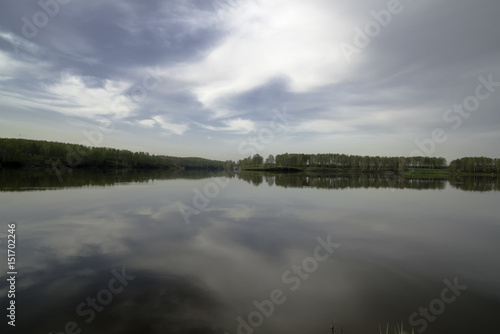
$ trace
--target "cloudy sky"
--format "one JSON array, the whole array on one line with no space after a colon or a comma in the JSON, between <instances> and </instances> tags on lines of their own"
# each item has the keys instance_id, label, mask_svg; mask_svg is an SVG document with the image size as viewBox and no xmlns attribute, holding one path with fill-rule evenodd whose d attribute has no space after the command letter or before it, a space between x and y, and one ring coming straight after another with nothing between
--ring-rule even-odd
<instances>
[{"instance_id":1,"label":"cloudy sky","mask_svg":"<svg viewBox=\"0 0 500 334\"><path fill-rule=\"evenodd\" d=\"M324 152L370 155L411 155L421 153L451 159L464 156L500 157L500 2L496 0L391 1L329 0L151 0L138 1L84 0L7 0L0 3L0 137L40 139L121 148L158 154L238 160L256 152L264 155L288 152L320 153Z\"/></svg>"}]
</instances>

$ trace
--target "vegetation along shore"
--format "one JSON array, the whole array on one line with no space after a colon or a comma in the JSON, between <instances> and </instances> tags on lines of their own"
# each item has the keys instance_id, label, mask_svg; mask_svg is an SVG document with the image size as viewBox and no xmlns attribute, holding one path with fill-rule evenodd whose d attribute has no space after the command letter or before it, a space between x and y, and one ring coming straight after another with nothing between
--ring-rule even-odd
<instances>
[{"instance_id":1,"label":"vegetation along shore","mask_svg":"<svg viewBox=\"0 0 500 334\"><path fill-rule=\"evenodd\" d=\"M466 157L453 160L448 164L445 158L422 156L403 157L367 156L339 154L317 154L289 153L274 155L269 155L265 160L259 153L235 162L230 160L222 161L208 159L197 157L177 157L162 155L152 155L148 153L102 147L90 147L82 145L36 140L22 139L0 138L0 167L17 168L51 168L55 170L66 168L147 169L182 169L227 170L262 171L281 173L303 173L320 174L353 173L373 173L396 174L406 177L439 178L447 178L451 176L465 176L469 175L484 176L496 176L500 174L500 159L484 157Z\"/></svg>"}]
</instances>

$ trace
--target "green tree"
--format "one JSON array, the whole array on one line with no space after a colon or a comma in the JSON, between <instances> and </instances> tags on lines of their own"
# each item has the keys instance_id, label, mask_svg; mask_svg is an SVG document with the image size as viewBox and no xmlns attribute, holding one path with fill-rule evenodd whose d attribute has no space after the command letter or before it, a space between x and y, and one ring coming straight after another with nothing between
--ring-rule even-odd
<instances>
[{"instance_id":1,"label":"green tree","mask_svg":"<svg viewBox=\"0 0 500 334\"><path fill-rule=\"evenodd\" d=\"M266 164L273 164L275 163L275 159L273 155L271 153L267 158L266 160Z\"/></svg>"}]
</instances>

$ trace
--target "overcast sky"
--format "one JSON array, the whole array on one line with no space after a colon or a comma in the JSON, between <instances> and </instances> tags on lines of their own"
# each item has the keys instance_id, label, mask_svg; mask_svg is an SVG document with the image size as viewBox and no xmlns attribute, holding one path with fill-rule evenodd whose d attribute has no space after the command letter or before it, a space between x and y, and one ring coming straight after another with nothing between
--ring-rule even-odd
<instances>
[{"instance_id":1,"label":"overcast sky","mask_svg":"<svg viewBox=\"0 0 500 334\"><path fill-rule=\"evenodd\" d=\"M264 155L284 153L339 153L369 155L406 156L420 153L452 159L464 156L500 156L500 0L389 1L327 0L147 0L141 1L75 0L5 1L0 2L0 137L39 139L120 148L159 154L239 160L253 153Z\"/></svg>"}]
</instances>

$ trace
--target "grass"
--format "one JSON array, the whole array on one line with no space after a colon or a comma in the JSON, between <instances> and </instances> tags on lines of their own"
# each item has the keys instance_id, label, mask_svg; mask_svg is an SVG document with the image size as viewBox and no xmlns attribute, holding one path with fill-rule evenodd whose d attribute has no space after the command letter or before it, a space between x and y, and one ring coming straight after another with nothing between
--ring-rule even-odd
<instances>
[{"instance_id":1,"label":"grass","mask_svg":"<svg viewBox=\"0 0 500 334\"><path fill-rule=\"evenodd\" d=\"M397 334L401 334L405 333L403 323L400 324L402 325L397 324L394 328L394 333ZM384 333L380 327L379 328L379 333L381 334L389 334L389 324L387 324L385 333ZM414 330L413 328L411 334L414 334Z\"/></svg>"},{"instance_id":2,"label":"grass","mask_svg":"<svg viewBox=\"0 0 500 334\"><path fill-rule=\"evenodd\" d=\"M416 178L414 177L423 178L448 178L451 174L449 170L447 169L441 169L419 168L410 168L409 170L402 173L403 177L411 177Z\"/></svg>"},{"instance_id":3,"label":"grass","mask_svg":"<svg viewBox=\"0 0 500 334\"><path fill-rule=\"evenodd\" d=\"M303 168L297 167L289 167L285 166L283 167L271 165L261 165L257 166L246 166L241 168L242 170L247 171L260 171L281 172L287 172L285 171L291 172L289 171L296 172L300 172L304 169Z\"/></svg>"}]
</instances>

